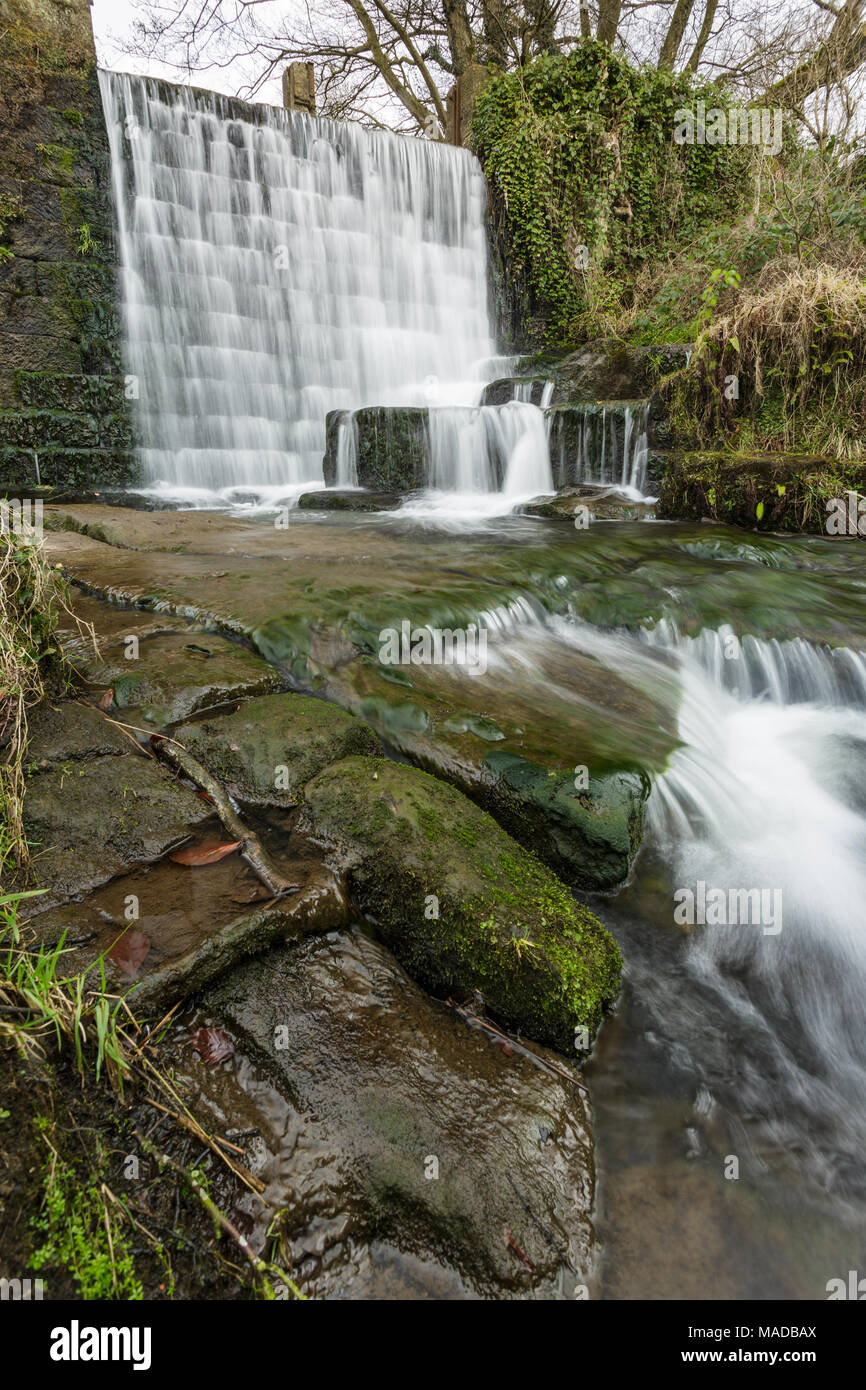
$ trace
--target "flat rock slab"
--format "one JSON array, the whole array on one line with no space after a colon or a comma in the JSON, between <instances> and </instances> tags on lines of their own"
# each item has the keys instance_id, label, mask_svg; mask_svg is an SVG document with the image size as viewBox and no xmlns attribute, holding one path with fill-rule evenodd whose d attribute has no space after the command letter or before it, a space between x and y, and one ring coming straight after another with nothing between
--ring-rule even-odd
<instances>
[{"instance_id":1,"label":"flat rock slab","mask_svg":"<svg viewBox=\"0 0 866 1390\"><path fill-rule=\"evenodd\" d=\"M618 991L621 958L613 939L594 915L575 900L554 874L507 835L493 818L452 787L412 767L382 759L355 756L330 766L307 786L302 824L306 832L333 846L332 867L346 872L353 901L373 918L383 938L414 979L439 994L481 992L494 1014L526 1035L573 1055L583 1029L591 1039Z\"/></svg>"},{"instance_id":2,"label":"flat rock slab","mask_svg":"<svg viewBox=\"0 0 866 1390\"><path fill-rule=\"evenodd\" d=\"M417 1258L457 1271L466 1297L570 1298L587 1277L593 1244L594 1179L589 1109L581 1091L517 1054L510 1056L447 1008L428 999L381 945L356 930L311 939L253 961L223 978L201 1001L206 1015L230 1030L284 1096L286 1137L270 1197L284 1195L280 1228L290 1243L294 1274L311 1297L351 1297L369 1263L371 1243L392 1241ZM506 1242L506 1227L533 1267L531 1271ZM401 1297L401 1290L387 1283L380 1296ZM200 1084L212 1086L220 1079L212 1070ZM224 1088L217 1103L227 1109Z\"/></svg>"},{"instance_id":3,"label":"flat rock slab","mask_svg":"<svg viewBox=\"0 0 866 1390\"><path fill-rule=\"evenodd\" d=\"M28 781L24 809L25 832L31 848L35 876L48 893L38 901L41 908L90 890L125 871L133 864L155 860L187 838L192 827L210 818L213 809L150 759L132 753L122 756L108 755L42 772Z\"/></svg>"},{"instance_id":4,"label":"flat rock slab","mask_svg":"<svg viewBox=\"0 0 866 1390\"><path fill-rule=\"evenodd\" d=\"M338 707L312 697L292 692L247 701L235 712L179 726L173 736L240 800L258 804L289 807L300 802L305 784L329 764L351 755L381 752L379 741L365 723Z\"/></svg>"},{"instance_id":5,"label":"flat rock slab","mask_svg":"<svg viewBox=\"0 0 866 1390\"><path fill-rule=\"evenodd\" d=\"M27 774L56 769L74 763L112 755L129 755L131 747L129 740L116 725L109 722L98 710L87 704L75 701L58 704L44 703L28 713L28 744L25 765Z\"/></svg>"},{"instance_id":6,"label":"flat rock slab","mask_svg":"<svg viewBox=\"0 0 866 1390\"><path fill-rule=\"evenodd\" d=\"M527 532L497 545L473 536L429 537L384 523L339 516L314 523L301 517L286 529L200 513L162 514L84 506L72 509L76 526L104 534L108 526L133 548L121 550L73 529L48 532L46 548L82 583L105 596L247 636L261 654L284 669L293 685L315 692L360 716L389 747L460 786L498 816L504 803L527 802L509 821L510 829L580 888L607 889L626 879L638 838L645 791L634 778L630 805L608 795L607 774L663 767L675 743L677 691L654 680L639 690L620 677L616 665L562 643L539 625L519 623L517 660L511 660L514 640L502 638L499 658L486 677L461 676L457 668L381 665L380 632L408 621L458 629L510 603L527 614L527 592L556 609L610 584L605 553L597 558L590 534L546 529L540 545L536 522L524 522ZM562 792L554 826L544 826L549 800L529 777L505 788L485 758L491 746L553 774ZM591 784L572 808L570 845L566 841L566 804L579 760L590 765ZM137 697L120 684L120 698L127 703ZM614 838L596 853L607 826ZM216 541L222 540L221 568L216 568ZM496 633L491 640L491 662L498 656Z\"/></svg>"},{"instance_id":7,"label":"flat rock slab","mask_svg":"<svg viewBox=\"0 0 866 1390\"><path fill-rule=\"evenodd\" d=\"M110 648L103 659L90 661L85 668L87 679L96 686L114 689L114 704L121 710L135 708L147 722L161 727L182 720L199 711L285 688L285 677L256 654L218 635L181 633L176 635L147 638L137 643L137 658L128 659Z\"/></svg>"}]
</instances>

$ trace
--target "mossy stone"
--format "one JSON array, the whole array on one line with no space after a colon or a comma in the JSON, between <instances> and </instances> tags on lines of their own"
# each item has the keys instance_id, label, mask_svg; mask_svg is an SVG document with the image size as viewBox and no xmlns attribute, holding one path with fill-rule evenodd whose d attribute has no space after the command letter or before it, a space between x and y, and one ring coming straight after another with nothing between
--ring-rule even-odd
<instances>
[{"instance_id":1,"label":"mossy stone","mask_svg":"<svg viewBox=\"0 0 866 1390\"><path fill-rule=\"evenodd\" d=\"M387 944L411 975L432 991L447 995L479 990L496 1016L528 1036L572 1053L581 1029L592 1037L618 990L621 960L617 945L593 913L577 902L555 875L518 844L486 813L454 788L417 769L382 759L356 756L331 765L306 786L305 801L309 829L330 844L349 877L350 890L358 906L372 917Z\"/></svg>"}]
</instances>

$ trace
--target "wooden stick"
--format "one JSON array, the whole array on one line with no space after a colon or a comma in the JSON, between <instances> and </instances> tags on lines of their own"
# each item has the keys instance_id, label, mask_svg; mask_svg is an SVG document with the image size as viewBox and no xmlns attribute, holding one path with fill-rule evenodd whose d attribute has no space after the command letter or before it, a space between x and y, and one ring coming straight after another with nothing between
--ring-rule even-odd
<instances>
[{"instance_id":1,"label":"wooden stick","mask_svg":"<svg viewBox=\"0 0 866 1390\"><path fill-rule=\"evenodd\" d=\"M188 1170L167 1154L158 1150L148 1138L134 1131L136 1138L143 1148L157 1163L160 1168L167 1165L183 1177L215 1224L232 1237L258 1274L269 1274L290 1289L296 1298L307 1301L297 1286L283 1270L258 1256L247 1239L221 1210Z\"/></svg>"},{"instance_id":2,"label":"wooden stick","mask_svg":"<svg viewBox=\"0 0 866 1390\"><path fill-rule=\"evenodd\" d=\"M512 1037L502 1032L488 1021L457 1005L454 1001L449 999L444 1001L470 1025L474 1024L508 1043L515 1051L528 1058L541 1068L566 1080L588 1095L590 1091L570 1073L541 1057L526 1045L518 1042Z\"/></svg>"},{"instance_id":3,"label":"wooden stick","mask_svg":"<svg viewBox=\"0 0 866 1390\"><path fill-rule=\"evenodd\" d=\"M242 841L241 852L274 898L298 891L300 886L288 881L270 858L256 835L245 826L236 813L226 792L201 763L176 741L158 735L153 748L156 753L181 771L209 795L223 824L234 839Z\"/></svg>"}]
</instances>

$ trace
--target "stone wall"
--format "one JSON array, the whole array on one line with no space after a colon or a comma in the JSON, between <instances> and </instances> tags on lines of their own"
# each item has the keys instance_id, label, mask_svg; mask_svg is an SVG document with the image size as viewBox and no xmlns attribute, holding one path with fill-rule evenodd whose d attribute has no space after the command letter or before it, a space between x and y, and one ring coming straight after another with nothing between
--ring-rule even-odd
<instances>
[{"instance_id":1,"label":"stone wall","mask_svg":"<svg viewBox=\"0 0 866 1390\"><path fill-rule=\"evenodd\" d=\"M3 151L0 167L0 486L10 489L46 485L77 489L124 484L134 480L131 419L125 398L118 315L109 150L100 97L88 0L0 0L0 145Z\"/></svg>"}]
</instances>

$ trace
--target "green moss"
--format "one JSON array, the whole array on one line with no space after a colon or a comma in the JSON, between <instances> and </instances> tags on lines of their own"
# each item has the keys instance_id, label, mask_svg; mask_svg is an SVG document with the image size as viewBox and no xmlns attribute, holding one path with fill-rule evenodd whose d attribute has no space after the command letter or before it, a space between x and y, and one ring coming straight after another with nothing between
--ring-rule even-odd
<instances>
[{"instance_id":1,"label":"green moss","mask_svg":"<svg viewBox=\"0 0 866 1390\"><path fill-rule=\"evenodd\" d=\"M82 1176L52 1148L44 1177L44 1208L32 1222L43 1241L30 1258L30 1267L36 1270L62 1268L74 1278L81 1300L142 1300L142 1286L136 1275L130 1241L131 1223L123 1218L124 1202L117 1199L117 1206L106 1198L104 1185L91 1175Z\"/></svg>"},{"instance_id":2,"label":"green moss","mask_svg":"<svg viewBox=\"0 0 866 1390\"><path fill-rule=\"evenodd\" d=\"M849 491L866 493L866 462L843 463L837 460L783 455L758 457L734 453L689 453L670 458L659 497L659 515L665 518L699 519L706 518L756 530L826 533L828 500L844 498Z\"/></svg>"},{"instance_id":3,"label":"green moss","mask_svg":"<svg viewBox=\"0 0 866 1390\"><path fill-rule=\"evenodd\" d=\"M50 168L64 172L71 172L77 157L77 151L71 148L53 144L47 144L39 143L36 148L46 166Z\"/></svg>"},{"instance_id":4,"label":"green moss","mask_svg":"<svg viewBox=\"0 0 866 1390\"><path fill-rule=\"evenodd\" d=\"M491 817L456 790L419 770L381 759L354 756L329 767L308 785L305 796L314 831L332 840L349 859L353 893L360 907L371 914L395 955L417 979L438 993L481 989L491 1009L507 1023L564 1051L573 1051L576 1030L586 1028L591 1037L617 992L621 960L617 947L596 917L539 861L510 838Z\"/></svg>"}]
</instances>

